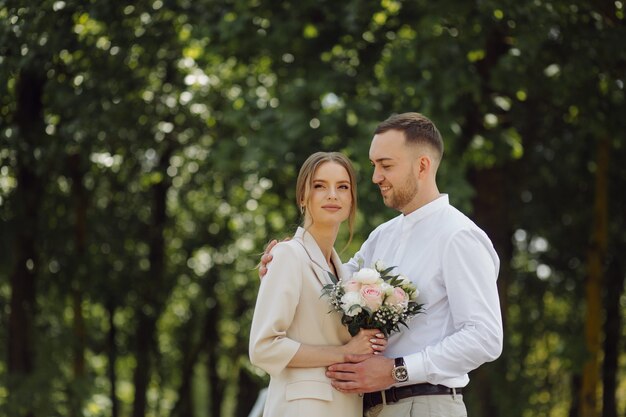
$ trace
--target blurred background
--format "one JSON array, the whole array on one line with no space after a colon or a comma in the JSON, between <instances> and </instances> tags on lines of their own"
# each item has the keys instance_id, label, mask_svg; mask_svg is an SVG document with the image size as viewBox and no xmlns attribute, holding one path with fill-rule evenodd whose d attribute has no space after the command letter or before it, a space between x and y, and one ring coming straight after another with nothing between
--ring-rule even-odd
<instances>
[{"instance_id":1,"label":"blurred background","mask_svg":"<svg viewBox=\"0 0 626 417\"><path fill-rule=\"evenodd\" d=\"M352 157L359 172L359 217L355 241L341 255L346 261L375 226L397 214L385 208L371 178L368 150L375 126L394 112L419 111L434 120L445 138L446 154L439 176L440 190L489 234L503 262L498 281L506 332L503 357L473 373L466 400L472 417L614 417L626 415L625 281L626 273L626 107L624 97L626 66L624 6L623 1L415 0L238 0L64 1L0 0L0 415L9 417L78 416L145 417L246 417L269 378L248 363L248 331L259 282L255 266L268 239L291 235L299 221L294 199L295 177L302 161L315 150L338 150Z\"/></svg>"}]
</instances>

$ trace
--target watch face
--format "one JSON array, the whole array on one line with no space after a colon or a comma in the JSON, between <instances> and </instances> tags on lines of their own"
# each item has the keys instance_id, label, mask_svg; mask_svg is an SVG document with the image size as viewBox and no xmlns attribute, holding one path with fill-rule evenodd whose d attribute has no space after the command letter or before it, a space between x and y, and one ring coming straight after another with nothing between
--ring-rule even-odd
<instances>
[{"instance_id":1,"label":"watch face","mask_svg":"<svg viewBox=\"0 0 626 417\"><path fill-rule=\"evenodd\" d=\"M404 382L408 380L408 373L406 368L404 367L395 367L394 370L393 375L397 382Z\"/></svg>"}]
</instances>

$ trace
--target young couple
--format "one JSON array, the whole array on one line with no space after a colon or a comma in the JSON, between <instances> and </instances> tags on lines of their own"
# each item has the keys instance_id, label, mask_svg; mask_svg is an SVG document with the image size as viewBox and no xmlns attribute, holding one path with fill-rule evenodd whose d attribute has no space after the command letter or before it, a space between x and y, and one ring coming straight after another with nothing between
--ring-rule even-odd
<instances>
[{"instance_id":1,"label":"young couple","mask_svg":"<svg viewBox=\"0 0 626 417\"><path fill-rule=\"evenodd\" d=\"M385 204L401 212L399 216L377 227L350 261L343 265L333 247L341 223L348 219L351 237L356 205L355 175L348 159L339 153L317 153L308 158L300 170L296 191L297 203L303 214L303 224L290 241L269 245L260 268L262 279L252 324L249 349L252 363L267 371L271 377L264 417L301 416L331 417L364 415L385 417L450 416L459 417L467 415L461 391L469 382L468 373L486 362L495 360L502 351L502 323L496 283L499 260L487 235L464 215L449 204L448 196L439 192L436 182L436 173L443 154L443 143L437 128L429 119L418 113L393 115L378 126L370 146L369 155L373 168L372 180L379 188ZM363 265L370 266L378 260L408 276L420 291L419 302L425 304L426 312L415 317L406 328L386 340L377 330L366 330L351 338L337 313L329 313L328 300L320 296L324 285L331 283L331 275L346 280Z\"/></svg>"}]
</instances>

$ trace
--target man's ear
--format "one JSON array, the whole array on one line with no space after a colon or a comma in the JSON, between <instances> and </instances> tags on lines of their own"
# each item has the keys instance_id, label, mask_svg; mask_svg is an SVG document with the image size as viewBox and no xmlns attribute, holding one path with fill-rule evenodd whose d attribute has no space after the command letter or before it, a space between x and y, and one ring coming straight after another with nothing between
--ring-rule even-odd
<instances>
[{"instance_id":1,"label":"man's ear","mask_svg":"<svg viewBox=\"0 0 626 417\"><path fill-rule=\"evenodd\" d=\"M421 179L424 175L426 175L430 172L432 165L432 160L430 155L426 154L422 154L418 159L418 175Z\"/></svg>"}]
</instances>

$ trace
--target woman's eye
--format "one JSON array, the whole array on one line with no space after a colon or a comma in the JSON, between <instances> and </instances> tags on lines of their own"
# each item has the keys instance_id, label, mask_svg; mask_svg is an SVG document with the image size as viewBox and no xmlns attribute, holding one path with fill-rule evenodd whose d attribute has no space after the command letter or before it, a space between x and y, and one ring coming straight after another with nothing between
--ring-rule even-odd
<instances>
[{"instance_id":1,"label":"woman's eye","mask_svg":"<svg viewBox=\"0 0 626 417\"><path fill-rule=\"evenodd\" d=\"M319 188L323 188L323 185L321 184L316 184L315 183L314 188L318 189Z\"/></svg>"},{"instance_id":2,"label":"woman's eye","mask_svg":"<svg viewBox=\"0 0 626 417\"><path fill-rule=\"evenodd\" d=\"M345 190L349 189L349 186L347 185L343 185L338 188L342 189L346 189Z\"/></svg>"}]
</instances>

